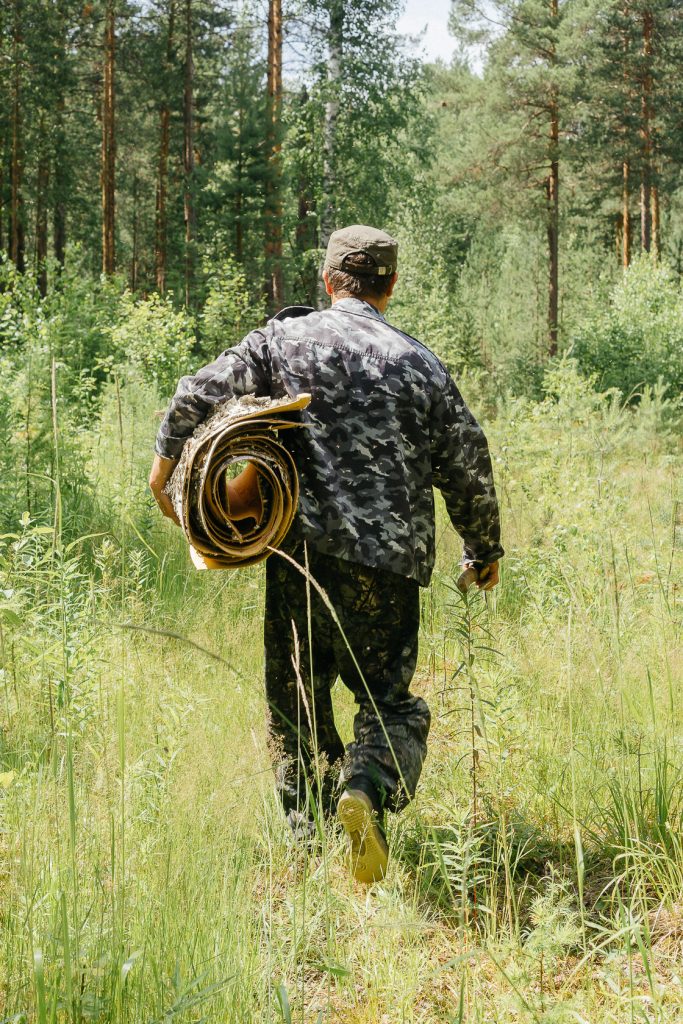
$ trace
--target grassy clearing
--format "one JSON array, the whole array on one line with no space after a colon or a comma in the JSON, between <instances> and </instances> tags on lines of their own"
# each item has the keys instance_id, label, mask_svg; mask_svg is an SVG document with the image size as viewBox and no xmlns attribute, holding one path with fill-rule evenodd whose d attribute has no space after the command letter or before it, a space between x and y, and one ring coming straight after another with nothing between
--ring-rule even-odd
<instances>
[{"instance_id":1,"label":"grassy clearing","mask_svg":"<svg viewBox=\"0 0 683 1024\"><path fill-rule=\"evenodd\" d=\"M20 535L2 541L0 796L0 1020L340 1022L349 1023L679 1021L683 1012L683 854L680 439L667 425L672 409L654 393L634 413L592 390L565 366L551 380L546 403L510 402L490 425L508 549L500 593L464 606L451 589L457 541L441 516L438 572L423 600L422 655L416 686L433 708L430 752L416 804L391 823L392 866L385 884L366 890L349 879L341 836L330 829L319 852L308 857L290 845L274 798L265 743L261 671L262 570L202 575L191 570L179 536L154 516L144 492L155 401L142 387L111 388L97 429L77 441L88 468L94 537L79 542L68 534L74 495L64 501L62 540L34 510ZM350 735L353 704L340 686L334 697L344 732Z\"/></svg>"}]
</instances>

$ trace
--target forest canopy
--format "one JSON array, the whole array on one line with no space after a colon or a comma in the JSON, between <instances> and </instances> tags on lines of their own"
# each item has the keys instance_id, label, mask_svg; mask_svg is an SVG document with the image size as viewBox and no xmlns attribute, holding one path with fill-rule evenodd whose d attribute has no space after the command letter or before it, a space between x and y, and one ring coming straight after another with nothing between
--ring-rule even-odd
<instances>
[{"instance_id":1,"label":"forest canopy","mask_svg":"<svg viewBox=\"0 0 683 1024\"><path fill-rule=\"evenodd\" d=\"M317 274L329 233L344 222L371 222L393 231L402 240L401 283L394 308L406 328L421 333L455 363L494 371L516 390L534 390L546 359L571 348L590 318L603 314L618 273L642 253L672 268L675 289L683 261L680 178L683 119L683 14L675 3L578 0L452 0L450 21L456 55L450 65L420 63L415 41L398 35L399 0L305 0L229 3L224 0L93 0L12 0L3 6L0 28L0 250L45 296L69 261L96 281L101 273L144 300L155 292L195 315L198 334L213 350L233 340L228 333L292 302L324 303Z\"/></svg>"}]
</instances>

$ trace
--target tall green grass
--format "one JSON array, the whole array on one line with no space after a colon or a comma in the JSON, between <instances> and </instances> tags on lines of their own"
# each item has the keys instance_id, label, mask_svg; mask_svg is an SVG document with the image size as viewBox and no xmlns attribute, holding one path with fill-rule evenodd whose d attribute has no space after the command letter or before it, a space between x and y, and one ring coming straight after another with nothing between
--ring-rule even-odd
<instances>
[{"instance_id":1,"label":"tall green grass","mask_svg":"<svg viewBox=\"0 0 683 1024\"><path fill-rule=\"evenodd\" d=\"M54 407L49 376L35 387L48 411L40 446L48 481L0 540L0 924L0 1021L253 1022L517 1022L678 1021L683 1010L680 952L683 929L683 857L680 440L671 403L654 393L634 411L611 395L598 395L567 363L547 377L545 401L509 401L489 425L508 550L499 591L462 601L454 589L458 544L439 506L439 555L434 584L423 593L421 660L414 688L426 696L434 713L429 754L416 803L390 822L391 868L385 883L364 890L349 877L343 838L333 826L322 827L320 845L310 852L291 843L274 796L265 738L261 640L263 570L199 575L190 568L181 537L153 511L145 486L158 398L140 379L113 378L79 430L62 396L57 364ZM350 738L353 702L340 686L334 700L343 734ZM11 442L19 450L36 439L16 433Z\"/></svg>"}]
</instances>

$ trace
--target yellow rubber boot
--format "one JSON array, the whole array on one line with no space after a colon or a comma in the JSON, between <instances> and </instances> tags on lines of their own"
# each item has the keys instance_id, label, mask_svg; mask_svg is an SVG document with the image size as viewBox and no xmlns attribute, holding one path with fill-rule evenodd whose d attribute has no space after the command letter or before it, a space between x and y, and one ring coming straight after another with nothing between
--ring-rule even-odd
<instances>
[{"instance_id":1,"label":"yellow rubber boot","mask_svg":"<svg viewBox=\"0 0 683 1024\"><path fill-rule=\"evenodd\" d=\"M385 876L388 862L388 845L380 828L376 812L369 797L362 790L348 789L342 794L337 806L337 815L350 840L351 865L352 873L357 881L367 884L379 881Z\"/></svg>"}]
</instances>

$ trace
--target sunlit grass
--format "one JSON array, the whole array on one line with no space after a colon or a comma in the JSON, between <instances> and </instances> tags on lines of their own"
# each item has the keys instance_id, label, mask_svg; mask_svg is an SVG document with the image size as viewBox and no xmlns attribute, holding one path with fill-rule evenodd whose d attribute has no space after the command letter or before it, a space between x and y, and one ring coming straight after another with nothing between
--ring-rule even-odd
<instances>
[{"instance_id":1,"label":"sunlit grass","mask_svg":"<svg viewBox=\"0 0 683 1024\"><path fill-rule=\"evenodd\" d=\"M69 533L60 547L36 516L3 545L0 771L0 1021L339 1021L348 1023L679 1021L683 1009L680 960L683 937L683 854L680 452L650 407L640 417L594 397L566 372L554 402L540 408L512 402L491 427L508 552L501 591L464 606L451 587L458 546L439 509L439 563L433 587L423 593L421 660L414 688L428 699L434 716L428 758L415 805L390 822L391 868L385 883L365 890L348 874L343 837L331 826L310 854L291 844L275 799L265 738L262 686L262 568L231 575L194 573L177 533L154 517L144 492L153 404L135 389L111 395L89 450L90 478L97 481L96 536L78 543ZM338 685L334 699L343 736L350 739L353 699Z\"/></svg>"}]
</instances>

